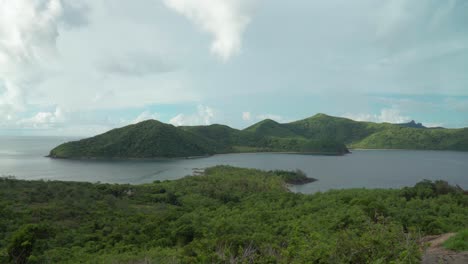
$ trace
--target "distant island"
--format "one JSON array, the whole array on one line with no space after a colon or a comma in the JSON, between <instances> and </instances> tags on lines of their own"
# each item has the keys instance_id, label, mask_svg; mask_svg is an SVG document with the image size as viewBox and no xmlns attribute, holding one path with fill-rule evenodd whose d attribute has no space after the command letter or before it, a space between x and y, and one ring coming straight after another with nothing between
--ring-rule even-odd
<instances>
[{"instance_id":1,"label":"distant island","mask_svg":"<svg viewBox=\"0 0 468 264\"><path fill-rule=\"evenodd\" d=\"M74 159L89 158L173 158L206 156L216 154L254 152L275 152L341 155L349 153L348 148L375 149L451 150L468 151L468 128L459 129L429 128L413 121L405 124L399 124L364 122L321 114L317 114L312 117L297 121L283 124L269 119L264 120L242 130L235 129L225 125L216 124L205 126L185 126L177 127L154 120L149 120L109 131L100 135L89 138L62 144L50 151L49 157Z\"/></svg>"}]
</instances>

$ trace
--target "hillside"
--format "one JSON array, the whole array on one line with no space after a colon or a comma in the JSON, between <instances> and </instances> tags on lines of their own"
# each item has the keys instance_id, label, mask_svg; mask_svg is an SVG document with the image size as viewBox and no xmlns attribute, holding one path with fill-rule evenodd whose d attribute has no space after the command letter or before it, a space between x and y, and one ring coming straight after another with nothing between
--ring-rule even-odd
<instances>
[{"instance_id":1,"label":"hillside","mask_svg":"<svg viewBox=\"0 0 468 264\"><path fill-rule=\"evenodd\" d=\"M468 151L468 129L446 129L430 128L432 129L408 128L403 127L399 128L393 128L377 132L359 141L351 143L351 147L360 148L367 148L374 149L378 148L393 149L416 149L439 150L447 150Z\"/></svg>"},{"instance_id":2,"label":"hillside","mask_svg":"<svg viewBox=\"0 0 468 264\"><path fill-rule=\"evenodd\" d=\"M205 175L141 185L127 185L48 181L28 181L0 178L0 263L419 263L421 255L419 239L425 236L460 231L468 227L468 197L461 190L442 181L424 181L411 188L385 190L381 189L372 190L364 189L338 190L310 195L291 193L285 187L286 181L302 181L303 177L299 172L269 172L220 166L207 169Z\"/></svg>"},{"instance_id":3,"label":"hillside","mask_svg":"<svg viewBox=\"0 0 468 264\"><path fill-rule=\"evenodd\" d=\"M377 123L355 121L350 119L330 116L323 114L318 114L313 117L281 125L308 139L322 140L327 138L333 140L343 142L349 147L353 148L376 149L404 149L427 150L447 150L468 151L468 128L462 129L428 128L421 126L414 122L403 124Z\"/></svg>"},{"instance_id":4,"label":"hillside","mask_svg":"<svg viewBox=\"0 0 468 264\"><path fill-rule=\"evenodd\" d=\"M413 119L412 121L405 123L396 124L403 127L418 128L428 128L426 127L421 123L416 123Z\"/></svg>"},{"instance_id":5,"label":"hillside","mask_svg":"<svg viewBox=\"0 0 468 264\"><path fill-rule=\"evenodd\" d=\"M246 132L249 132L254 134L261 135L277 137L302 137L301 135L297 134L290 130L285 126L277 122L270 119L266 119L264 120L259 122L243 130Z\"/></svg>"},{"instance_id":6,"label":"hillside","mask_svg":"<svg viewBox=\"0 0 468 264\"><path fill-rule=\"evenodd\" d=\"M137 124L119 128L91 138L65 143L51 150L49 156L53 158L167 158L201 156L224 153L241 152L292 152L315 153L340 155L345 154L347 150L344 144L330 140L309 140L299 137L287 138L271 136L268 134L237 130L223 125L195 126L176 127L153 120L149 120Z\"/></svg>"},{"instance_id":7,"label":"hillside","mask_svg":"<svg viewBox=\"0 0 468 264\"><path fill-rule=\"evenodd\" d=\"M103 134L90 138L63 144L51 150L50 157L59 158L142 158L165 157L177 157L200 156L209 155L217 152L218 143L190 132L182 130L171 125L166 124L153 120L149 120L134 125L130 125L122 128L112 130Z\"/></svg>"},{"instance_id":8,"label":"hillside","mask_svg":"<svg viewBox=\"0 0 468 264\"><path fill-rule=\"evenodd\" d=\"M350 119L330 116L323 114L318 114L308 118L293 122L282 124L269 119L261 121L243 130L239 130L223 125L216 124L207 126L188 126L176 127L153 120L146 121L114 130L88 139L63 144L52 150L50 156L56 158L144 158L204 156L214 154L240 152L291 152L333 154L344 154L348 152L346 146L353 148L376 149L404 149L449 150L468 151L468 128L462 129L426 128L414 122L403 124L377 123L354 121Z\"/></svg>"}]
</instances>

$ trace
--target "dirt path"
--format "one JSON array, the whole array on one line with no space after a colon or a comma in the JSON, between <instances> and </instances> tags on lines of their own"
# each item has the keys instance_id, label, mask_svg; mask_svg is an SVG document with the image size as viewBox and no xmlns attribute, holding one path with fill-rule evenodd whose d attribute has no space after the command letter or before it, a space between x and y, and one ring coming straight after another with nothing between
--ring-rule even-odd
<instances>
[{"instance_id":1,"label":"dirt path","mask_svg":"<svg viewBox=\"0 0 468 264\"><path fill-rule=\"evenodd\" d=\"M442 244L449 238L455 234L453 233L449 233L436 236L431 236L423 238L422 242L431 244L424 252L422 260L422 264L468 264L468 252L454 252L443 248Z\"/></svg>"}]
</instances>

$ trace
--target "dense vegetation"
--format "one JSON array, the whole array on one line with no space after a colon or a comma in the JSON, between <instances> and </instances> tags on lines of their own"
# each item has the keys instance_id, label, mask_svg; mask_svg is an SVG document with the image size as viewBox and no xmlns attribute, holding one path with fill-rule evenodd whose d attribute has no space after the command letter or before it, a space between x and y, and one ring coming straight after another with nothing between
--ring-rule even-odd
<instances>
[{"instance_id":1,"label":"dense vegetation","mask_svg":"<svg viewBox=\"0 0 468 264\"><path fill-rule=\"evenodd\" d=\"M424 235L463 230L468 227L468 197L459 189L441 181L434 182L424 181L411 188L396 190L373 190L359 189L332 191L307 195L291 193L285 187L285 179L293 181L304 176L299 173L269 172L220 166L206 170L205 175L188 177L178 180L133 186L129 185L44 181L24 181L5 178L0 180L0 263L232 263L416 263L420 257L418 239Z\"/></svg>"},{"instance_id":2,"label":"dense vegetation","mask_svg":"<svg viewBox=\"0 0 468 264\"><path fill-rule=\"evenodd\" d=\"M234 129L224 125L192 126L176 127L153 120L112 130L106 133L87 139L63 144L53 149L50 153L50 157L63 158L143 158L203 156L220 153L247 152L291 152L333 154L344 154L348 152L346 146L353 148L406 149L453 150L468 151L468 128L462 129L427 128L414 122L399 124L359 122L344 118L333 117L322 114L318 114L306 119L284 124L267 119L243 130Z\"/></svg>"},{"instance_id":3,"label":"dense vegetation","mask_svg":"<svg viewBox=\"0 0 468 264\"><path fill-rule=\"evenodd\" d=\"M105 157L112 158L127 157L136 158L163 157L200 156L216 153L217 143L192 133L178 129L174 126L165 124L154 120L149 120L140 123L113 130L94 137L73 142L63 144L53 149L50 153L50 157L65 158Z\"/></svg>"},{"instance_id":4,"label":"dense vegetation","mask_svg":"<svg viewBox=\"0 0 468 264\"><path fill-rule=\"evenodd\" d=\"M344 142L347 146L352 148L379 149L416 149L439 150L453 150L468 151L468 128L460 129L426 128L412 122L405 124L398 124L363 122L359 122L344 118L333 117L322 114L318 114L310 118L286 124L283 125L296 133L311 139L331 138L340 142Z\"/></svg>"}]
</instances>

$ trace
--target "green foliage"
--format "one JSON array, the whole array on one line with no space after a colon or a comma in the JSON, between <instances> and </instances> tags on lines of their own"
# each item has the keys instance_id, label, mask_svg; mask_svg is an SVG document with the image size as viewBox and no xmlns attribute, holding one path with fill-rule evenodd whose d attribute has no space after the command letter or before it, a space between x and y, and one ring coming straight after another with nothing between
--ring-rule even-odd
<instances>
[{"instance_id":1,"label":"green foliage","mask_svg":"<svg viewBox=\"0 0 468 264\"><path fill-rule=\"evenodd\" d=\"M354 148L411 149L451 150L468 151L468 128L460 129L424 128L417 125L359 122L344 118L333 117L322 114L318 114L309 118L285 124L281 124L269 119L262 121L243 130L234 129L224 125L194 126L176 127L153 120L146 121L110 131L94 137L78 141L65 143L51 150L50 156L57 158L164 158L202 156L220 153L245 152L295 152L340 155L348 153L347 145Z\"/></svg>"},{"instance_id":2,"label":"green foliage","mask_svg":"<svg viewBox=\"0 0 468 264\"><path fill-rule=\"evenodd\" d=\"M369 190L363 189L337 190L309 195L290 193L286 187L286 181L301 179L306 176L299 172L274 171L268 172L222 166L207 169L204 175L187 177L179 180L140 185L95 184L89 183L44 181L28 181L0 178L0 263L16 263L19 257L27 263L248 263L417 263L420 257L418 239L423 235L457 231L468 228L468 196L443 182L422 182L414 187L400 190Z\"/></svg>"},{"instance_id":3,"label":"green foliage","mask_svg":"<svg viewBox=\"0 0 468 264\"><path fill-rule=\"evenodd\" d=\"M451 150L468 151L468 129L424 129L401 127L393 127L389 129L377 132L359 141L353 143L352 146L358 148L376 148L399 149L419 149L442 150Z\"/></svg>"},{"instance_id":4,"label":"green foliage","mask_svg":"<svg viewBox=\"0 0 468 264\"><path fill-rule=\"evenodd\" d=\"M283 181L288 184L292 184L296 185L308 183L315 181L316 181L316 179L310 178L301 170L298 169L294 171L277 170L271 171L269 172L279 176L280 176Z\"/></svg>"},{"instance_id":5,"label":"green foliage","mask_svg":"<svg viewBox=\"0 0 468 264\"><path fill-rule=\"evenodd\" d=\"M90 138L63 144L51 150L50 156L58 158L141 158L202 156L214 154L218 145L216 142L187 131L182 130L170 125L153 120L148 120L135 125L131 125L121 128L112 130L103 134Z\"/></svg>"},{"instance_id":6,"label":"green foliage","mask_svg":"<svg viewBox=\"0 0 468 264\"><path fill-rule=\"evenodd\" d=\"M31 255L33 249L36 245L36 240L48 237L48 227L35 224L26 224L16 231L12 236L10 243L7 248L7 253L8 251L10 261L18 264L29 263L35 262L35 256Z\"/></svg>"},{"instance_id":7,"label":"green foliage","mask_svg":"<svg viewBox=\"0 0 468 264\"><path fill-rule=\"evenodd\" d=\"M443 245L446 248L455 251L468 251L468 229L464 229L459 232L447 240Z\"/></svg>"},{"instance_id":8,"label":"green foliage","mask_svg":"<svg viewBox=\"0 0 468 264\"><path fill-rule=\"evenodd\" d=\"M426 128L405 124L374 123L368 122L359 122L344 118L333 117L323 114L318 114L309 118L286 124L283 125L290 130L309 139L317 139L330 138L336 141L345 143L350 147L354 148L375 149L410 149L453 150L468 151L468 128L460 129Z\"/></svg>"}]
</instances>

